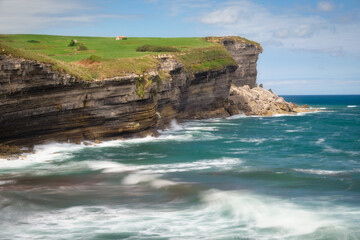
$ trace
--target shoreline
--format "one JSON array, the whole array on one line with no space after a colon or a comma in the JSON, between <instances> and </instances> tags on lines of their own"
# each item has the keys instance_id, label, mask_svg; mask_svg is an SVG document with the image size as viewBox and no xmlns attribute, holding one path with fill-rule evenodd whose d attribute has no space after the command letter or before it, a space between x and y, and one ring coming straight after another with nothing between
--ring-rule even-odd
<instances>
[{"instance_id":1,"label":"shoreline","mask_svg":"<svg viewBox=\"0 0 360 240\"><path fill-rule=\"evenodd\" d=\"M294 114L276 114L272 116L246 115L243 113L226 117L203 118L201 119L180 119L179 121L175 119L162 128L156 129L152 131L141 134L138 133L131 136L125 137L109 138L90 140L85 140L77 142L73 141L45 141L40 143L34 144L25 144L21 146L12 146L0 144L0 160L5 160L9 161L16 160L25 160L28 154L36 154L36 148L38 147L55 144L65 145L68 144L72 146L87 147L96 147L105 144L113 142L142 141L141 139L145 140L152 139L162 139L163 133L169 131L169 132L173 131L177 127L172 126L173 121L177 125L182 125L183 123L195 121L218 120L230 119L251 118L266 118L289 117L294 117L303 116L307 114L310 114L322 112L328 112L316 108L312 108L307 111L292 113ZM156 134L153 133L156 131Z\"/></svg>"}]
</instances>

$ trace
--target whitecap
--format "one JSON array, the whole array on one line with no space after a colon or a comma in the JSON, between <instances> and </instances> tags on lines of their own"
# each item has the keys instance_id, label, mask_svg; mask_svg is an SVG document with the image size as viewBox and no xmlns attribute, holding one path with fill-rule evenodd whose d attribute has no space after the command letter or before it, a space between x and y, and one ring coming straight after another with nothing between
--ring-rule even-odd
<instances>
[{"instance_id":1,"label":"whitecap","mask_svg":"<svg viewBox=\"0 0 360 240\"><path fill-rule=\"evenodd\" d=\"M85 161L82 163L85 163L90 169L95 170L101 170L101 172L106 173L125 172L134 171L138 169L135 166L123 164L115 162L107 161Z\"/></svg>"},{"instance_id":2,"label":"whitecap","mask_svg":"<svg viewBox=\"0 0 360 240\"><path fill-rule=\"evenodd\" d=\"M289 130L285 130L285 132L290 132L288 133L296 132L300 132L304 130L300 129L291 129Z\"/></svg>"},{"instance_id":3,"label":"whitecap","mask_svg":"<svg viewBox=\"0 0 360 240\"><path fill-rule=\"evenodd\" d=\"M122 180L122 184L127 185L135 185L141 183L149 183L150 185L151 186L155 188L161 188L171 186L178 184L178 183L172 181L166 180L159 178L163 175L153 174L133 173L134 174L130 174L127 176Z\"/></svg>"},{"instance_id":4,"label":"whitecap","mask_svg":"<svg viewBox=\"0 0 360 240\"><path fill-rule=\"evenodd\" d=\"M216 159L207 159L191 162L186 162L166 164L162 164L144 165L141 167L138 169L144 171L142 172L163 173L177 172L196 171L214 169L229 170L235 166L239 166L243 161L238 158L233 158L224 157Z\"/></svg>"},{"instance_id":5,"label":"whitecap","mask_svg":"<svg viewBox=\"0 0 360 240\"><path fill-rule=\"evenodd\" d=\"M350 108L354 108L358 106L356 105L349 105L346 107Z\"/></svg>"},{"instance_id":6,"label":"whitecap","mask_svg":"<svg viewBox=\"0 0 360 240\"><path fill-rule=\"evenodd\" d=\"M228 221L234 221L247 224L249 228L256 229L267 229L271 228L280 230L277 234L281 234L282 237L308 234L313 232L320 228L329 224L328 220L322 219L311 211L302 208L292 203L282 200L274 198L260 196L252 194L246 192L232 191L227 192L215 190L204 191L203 198L207 208L207 212L212 212L215 216L225 212L230 214ZM261 230L257 232L261 234Z\"/></svg>"},{"instance_id":7,"label":"whitecap","mask_svg":"<svg viewBox=\"0 0 360 240\"><path fill-rule=\"evenodd\" d=\"M335 148L331 146L327 145L323 147L325 152L334 153L343 153L354 156L360 155L360 151L351 151Z\"/></svg>"},{"instance_id":8,"label":"whitecap","mask_svg":"<svg viewBox=\"0 0 360 240\"><path fill-rule=\"evenodd\" d=\"M186 127L185 130L190 131L217 131L219 130L215 127Z\"/></svg>"},{"instance_id":9,"label":"whitecap","mask_svg":"<svg viewBox=\"0 0 360 240\"><path fill-rule=\"evenodd\" d=\"M325 138L319 138L316 142L316 144L322 144L325 140Z\"/></svg>"},{"instance_id":10,"label":"whitecap","mask_svg":"<svg viewBox=\"0 0 360 240\"><path fill-rule=\"evenodd\" d=\"M200 193L200 203L184 207L173 207L167 204L161 204L161 209L150 208L145 206L131 207L124 205L102 206L79 206L48 211L39 211L21 220L24 224L19 226L9 225L7 231L3 231L0 236L10 236L21 233L22 239L29 239L33 237L33 233L49 236L58 239L78 238L95 239L100 233L134 233L137 238L150 238L157 237L173 239L229 239L238 238L261 239L312 238L307 234L322 234L325 229L335 229L341 232L350 230L345 227L342 221L331 216L332 212L342 213L355 212L350 209L332 209L327 206L323 209L315 208L306 208L298 204L277 198L258 195L243 191L229 191L209 190ZM351 215L355 220L359 214ZM28 224L32 224L30 229Z\"/></svg>"},{"instance_id":11,"label":"whitecap","mask_svg":"<svg viewBox=\"0 0 360 240\"><path fill-rule=\"evenodd\" d=\"M15 159L8 160L4 159L0 159L0 169L10 169L23 168L39 164L47 164L53 162L57 162L66 160L72 156L72 152L77 151L85 147L77 144L63 143L50 143L48 144L38 145L34 147L34 153L26 153L22 154L19 158Z\"/></svg>"},{"instance_id":12,"label":"whitecap","mask_svg":"<svg viewBox=\"0 0 360 240\"><path fill-rule=\"evenodd\" d=\"M291 169L298 172L309 173L307 174L324 175L335 175L349 173L352 171L333 170L327 170L311 169Z\"/></svg>"},{"instance_id":13,"label":"whitecap","mask_svg":"<svg viewBox=\"0 0 360 240\"><path fill-rule=\"evenodd\" d=\"M233 115L232 116L225 118L228 119L238 119L250 117L251 116L248 116L242 113L243 114L239 114Z\"/></svg>"},{"instance_id":14,"label":"whitecap","mask_svg":"<svg viewBox=\"0 0 360 240\"><path fill-rule=\"evenodd\" d=\"M14 180L0 180L0 186L3 185L13 184L17 182Z\"/></svg>"},{"instance_id":15,"label":"whitecap","mask_svg":"<svg viewBox=\"0 0 360 240\"><path fill-rule=\"evenodd\" d=\"M250 143L256 143L256 145L258 145L268 140L269 139L263 138L241 138L237 140L237 142Z\"/></svg>"}]
</instances>

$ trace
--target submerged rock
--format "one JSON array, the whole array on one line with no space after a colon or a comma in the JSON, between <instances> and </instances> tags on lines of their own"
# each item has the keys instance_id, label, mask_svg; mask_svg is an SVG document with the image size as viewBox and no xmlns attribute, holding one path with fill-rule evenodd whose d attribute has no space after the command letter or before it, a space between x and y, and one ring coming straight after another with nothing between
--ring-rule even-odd
<instances>
[{"instance_id":1,"label":"submerged rock","mask_svg":"<svg viewBox=\"0 0 360 240\"><path fill-rule=\"evenodd\" d=\"M239 114L243 113L247 115L252 115L271 116L277 114L293 114L301 112L309 112L308 106L303 106L299 107L299 106L295 104L290 102L286 102L283 98L271 92L266 90L261 87L257 87L251 88L247 85L240 87L234 86L231 86L228 99L227 110L231 115Z\"/></svg>"}]
</instances>

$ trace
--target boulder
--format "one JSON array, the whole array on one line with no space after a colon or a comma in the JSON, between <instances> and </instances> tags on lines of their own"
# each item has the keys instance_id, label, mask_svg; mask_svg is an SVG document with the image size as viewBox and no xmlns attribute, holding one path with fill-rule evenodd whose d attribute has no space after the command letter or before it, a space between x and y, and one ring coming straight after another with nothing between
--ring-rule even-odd
<instances>
[{"instance_id":1,"label":"boulder","mask_svg":"<svg viewBox=\"0 0 360 240\"><path fill-rule=\"evenodd\" d=\"M277 114L294 114L298 112L302 112L307 111L308 106L306 105L300 107L293 103L284 101L284 98L280 97L272 92L271 89L268 91L262 88L261 85L258 87L251 88L247 85L241 87L231 86L229 94L228 101L225 107L229 114L233 115L241 113L245 113L247 115L252 115L271 116Z\"/></svg>"}]
</instances>

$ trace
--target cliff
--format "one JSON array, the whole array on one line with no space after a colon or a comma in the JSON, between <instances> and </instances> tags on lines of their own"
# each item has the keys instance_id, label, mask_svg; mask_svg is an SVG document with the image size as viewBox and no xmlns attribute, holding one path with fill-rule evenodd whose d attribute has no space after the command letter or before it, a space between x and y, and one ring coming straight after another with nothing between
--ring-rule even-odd
<instances>
[{"instance_id":1,"label":"cliff","mask_svg":"<svg viewBox=\"0 0 360 240\"><path fill-rule=\"evenodd\" d=\"M228 99L231 85L241 86L248 85L252 87L256 87L256 62L259 54L262 50L260 45L230 37L216 39L224 45L236 62L229 61L225 64L211 63L209 68L208 55L206 61L200 62L192 62L192 54L168 55L159 55L155 61L159 62L156 68L140 74L128 74L124 76L91 81L85 81L71 75L53 70L53 64L13 57L6 54L0 56L0 144L7 145L31 145L48 141L64 141L79 142L83 140L92 140L157 134L156 129L164 127L173 119L195 119L226 116L241 112L241 107L234 113L229 108L229 103ZM194 53L200 60L202 54L208 54L205 49ZM210 59L218 60L215 55L210 55Z\"/></svg>"},{"instance_id":2,"label":"cliff","mask_svg":"<svg viewBox=\"0 0 360 240\"><path fill-rule=\"evenodd\" d=\"M51 140L62 141L80 141L86 139L90 140L134 135L155 134L156 128L164 125L174 118L200 118L227 114L223 107L228 95L230 85L237 67L229 66L220 70L192 73L185 70L182 64L171 57L162 58L160 68L156 71L148 73L146 77L134 74L124 77L89 82L78 80L71 76L54 71L48 65L30 60L25 60L4 56L0 56L1 69L0 74L0 143L21 145L26 144L33 144ZM169 74L163 80L158 76L160 70L165 71ZM139 95L140 87L144 93Z\"/></svg>"}]
</instances>

